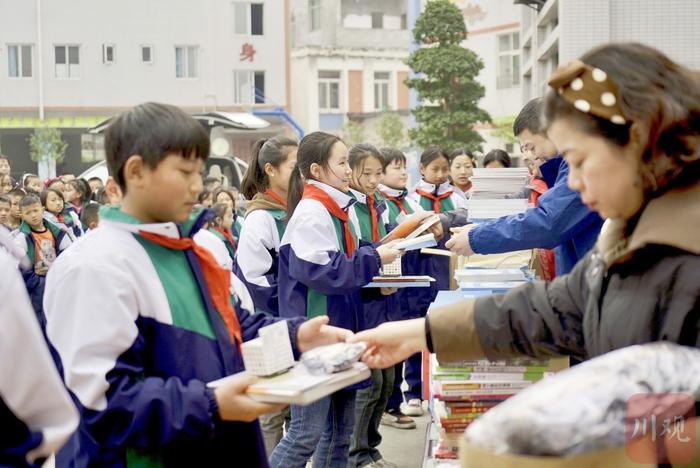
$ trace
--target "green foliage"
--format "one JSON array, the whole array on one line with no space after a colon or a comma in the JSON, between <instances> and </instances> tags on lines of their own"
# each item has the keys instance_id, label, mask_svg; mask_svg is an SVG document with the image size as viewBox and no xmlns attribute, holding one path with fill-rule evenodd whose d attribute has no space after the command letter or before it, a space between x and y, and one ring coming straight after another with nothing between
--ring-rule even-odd
<instances>
[{"instance_id":1,"label":"green foliage","mask_svg":"<svg viewBox=\"0 0 700 468\"><path fill-rule=\"evenodd\" d=\"M362 123L357 121L352 120L348 120L343 126L341 130L343 140L348 147L348 148L356 144L361 143L366 141L364 134L364 127Z\"/></svg>"},{"instance_id":2,"label":"green foliage","mask_svg":"<svg viewBox=\"0 0 700 468\"><path fill-rule=\"evenodd\" d=\"M68 145L61 137L61 131L55 128L36 128L28 139L29 143L30 157L32 161L37 162L41 161L44 157L52 159L59 163L63 161Z\"/></svg>"},{"instance_id":3,"label":"green foliage","mask_svg":"<svg viewBox=\"0 0 700 468\"><path fill-rule=\"evenodd\" d=\"M421 43L423 47L412 53L407 62L416 74L416 78L407 81L407 85L417 91L420 104L413 112L416 120L417 127L409 130L409 135L419 147L425 147L431 144L437 144L448 150L464 147L472 151L480 151L483 139L472 127L479 122L490 122L490 117L487 112L478 107L478 102L485 94L484 88L475 80L483 66L482 60L472 51L459 45L467 33L463 17L459 9L447 0L430 0L417 20L413 33L415 40Z\"/></svg>"},{"instance_id":4,"label":"green foliage","mask_svg":"<svg viewBox=\"0 0 700 468\"><path fill-rule=\"evenodd\" d=\"M397 113L391 112L383 112L379 117L376 124L376 132L379 139L379 147L390 147L400 149L404 149L407 144L405 136L405 130L403 122L401 118Z\"/></svg>"},{"instance_id":5,"label":"green foliage","mask_svg":"<svg viewBox=\"0 0 700 468\"><path fill-rule=\"evenodd\" d=\"M518 142L517 138L513 135L513 124L516 116L509 116L496 120L493 122L496 128L491 132L491 135L504 141L507 143L517 144Z\"/></svg>"}]
</instances>

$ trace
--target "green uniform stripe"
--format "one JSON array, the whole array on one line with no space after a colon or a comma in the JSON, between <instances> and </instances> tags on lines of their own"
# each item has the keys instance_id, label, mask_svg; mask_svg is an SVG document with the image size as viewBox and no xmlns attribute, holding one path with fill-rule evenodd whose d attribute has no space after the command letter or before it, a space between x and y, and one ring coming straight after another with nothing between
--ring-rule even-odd
<instances>
[{"instance_id":1,"label":"green uniform stripe","mask_svg":"<svg viewBox=\"0 0 700 468\"><path fill-rule=\"evenodd\" d=\"M455 209L451 197L447 197L440 200L440 212L451 211ZM433 211L433 200L421 195L420 198L420 206L424 209L428 211Z\"/></svg>"},{"instance_id":2,"label":"green uniform stripe","mask_svg":"<svg viewBox=\"0 0 700 468\"><path fill-rule=\"evenodd\" d=\"M213 327L210 321L197 283L184 252L170 249L145 240L136 234L135 237L143 247L150 258L166 294L173 321L173 326L198 333L212 339L216 339Z\"/></svg>"}]
</instances>

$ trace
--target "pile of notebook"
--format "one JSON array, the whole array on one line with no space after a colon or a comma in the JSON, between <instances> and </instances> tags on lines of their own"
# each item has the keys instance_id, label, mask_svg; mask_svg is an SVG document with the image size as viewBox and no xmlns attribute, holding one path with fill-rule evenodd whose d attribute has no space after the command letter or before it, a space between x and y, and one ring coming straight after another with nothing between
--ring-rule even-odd
<instances>
[{"instance_id":1,"label":"pile of notebook","mask_svg":"<svg viewBox=\"0 0 700 468\"><path fill-rule=\"evenodd\" d=\"M467 295L479 296L505 292L524 283L530 279L526 275L522 269L501 269L479 268L464 268L455 271L455 279L459 285L460 290Z\"/></svg>"}]
</instances>

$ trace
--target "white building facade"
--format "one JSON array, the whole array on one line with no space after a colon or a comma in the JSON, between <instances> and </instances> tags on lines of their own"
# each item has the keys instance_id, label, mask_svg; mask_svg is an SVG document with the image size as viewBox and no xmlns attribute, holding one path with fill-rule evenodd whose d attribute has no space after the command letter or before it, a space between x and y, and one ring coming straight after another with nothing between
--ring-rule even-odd
<instances>
[{"instance_id":1,"label":"white building facade","mask_svg":"<svg viewBox=\"0 0 700 468\"><path fill-rule=\"evenodd\" d=\"M196 2L185 0L124 0L117 2L98 2L87 0L0 0L0 130L24 129L45 125L68 129L83 129L106 117L143 102L152 101L174 104L190 112L247 110L288 105L288 28L286 0L257 0L253 2L203 0ZM1 136L4 152L19 151L8 141L14 138Z\"/></svg>"},{"instance_id":2,"label":"white building facade","mask_svg":"<svg viewBox=\"0 0 700 468\"><path fill-rule=\"evenodd\" d=\"M694 69L700 69L700 0L558 0L536 1L530 2L533 8L522 6L521 44L522 48L523 102L546 93L548 77L557 66L576 59L594 47L612 42L639 42L657 48L679 63Z\"/></svg>"}]
</instances>

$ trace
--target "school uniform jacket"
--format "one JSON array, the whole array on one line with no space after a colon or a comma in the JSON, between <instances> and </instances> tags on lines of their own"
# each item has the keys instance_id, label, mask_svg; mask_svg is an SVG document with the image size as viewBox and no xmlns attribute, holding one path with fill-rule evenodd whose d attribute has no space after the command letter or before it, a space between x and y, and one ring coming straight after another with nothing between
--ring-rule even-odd
<instances>
[{"instance_id":1,"label":"school uniform jacket","mask_svg":"<svg viewBox=\"0 0 700 468\"><path fill-rule=\"evenodd\" d=\"M356 248L351 257L346 256L347 249L341 222L329 213L322 203L314 199L302 199L297 206L288 224L281 242L279 262L279 312L281 317L312 317L320 315L328 315L332 325L356 331L365 329L360 289L379 273L380 259L375 247L359 242L351 221L349 225ZM312 180L308 183L326 192L345 212L355 200L351 196L325 184Z\"/></svg>"},{"instance_id":2,"label":"school uniform jacket","mask_svg":"<svg viewBox=\"0 0 700 468\"><path fill-rule=\"evenodd\" d=\"M50 454L59 449L78 425L78 414L58 374L32 311L28 296L17 266L17 260L0 247L0 293L3 303L0 319L0 352L3 357L0 361L0 424L2 435L0 439L0 466L22 466L39 467ZM13 251L12 246L5 244L6 250ZM0 233L7 239L8 234Z\"/></svg>"},{"instance_id":3,"label":"school uniform jacket","mask_svg":"<svg viewBox=\"0 0 700 468\"><path fill-rule=\"evenodd\" d=\"M364 193L351 189L351 193L356 200L350 209L350 218L361 240L371 244L380 245L379 240L386 235L389 220L387 205L380 193L376 192L373 197L375 219L374 230L372 220L373 216L369 206L369 198ZM361 295L364 314L364 320L366 328L373 328L397 315L400 306L397 293L386 296L382 295L379 288L367 288L362 290Z\"/></svg>"},{"instance_id":4,"label":"school uniform jacket","mask_svg":"<svg viewBox=\"0 0 700 468\"><path fill-rule=\"evenodd\" d=\"M40 324L44 327L43 299L45 287L46 276L37 275L35 272L35 261L36 249L34 239L31 233L31 228L23 221L19 228L15 233L16 241L25 254L26 259L30 266L21 269L22 275L34 309ZM52 233L54 240L54 249L57 257L72 244L70 237L57 226L44 219L42 224Z\"/></svg>"},{"instance_id":5,"label":"school uniform jacket","mask_svg":"<svg viewBox=\"0 0 700 468\"><path fill-rule=\"evenodd\" d=\"M286 208L270 199L262 194L258 194L248 204L248 209L240 236L234 272L244 283L249 290L257 311L261 311L279 317L278 296L278 270L280 243L285 231Z\"/></svg>"},{"instance_id":6,"label":"school uniform jacket","mask_svg":"<svg viewBox=\"0 0 700 468\"><path fill-rule=\"evenodd\" d=\"M71 204L65 203L64 209L62 213L63 219L63 223L72 231L75 238L82 236L84 233L82 222L80 220L79 214L75 208Z\"/></svg>"},{"instance_id":7,"label":"school uniform jacket","mask_svg":"<svg viewBox=\"0 0 700 468\"><path fill-rule=\"evenodd\" d=\"M205 383L244 370L242 357L211 300L199 262L192 251L172 250L142 238L137 232L144 231L176 239L196 233L204 222L202 213L198 213L182 226L174 223L141 224L115 207L101 209L101 226L59 258L48 275L45 302L48 323L47 334L61 359L66 384L82 409L82 420L79 429L57 457L57 466L121 466L151 463L157 466L217 466L227 464L250 467L267 466L258 423L220 422L214 392L207 388ZM259 328L274 322L272 318L251 312L252 303L242 284L232 274L232 302L240 324L243 341L255 338ZM288 322L290 338L296 353L296 333L300 320Z\"/></svg>"}]
</instances>

